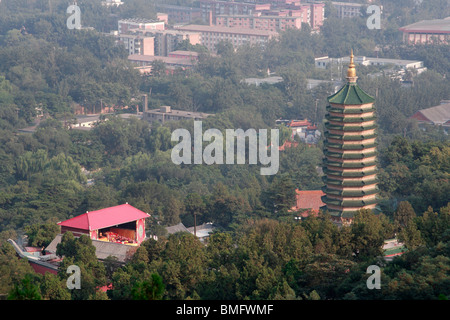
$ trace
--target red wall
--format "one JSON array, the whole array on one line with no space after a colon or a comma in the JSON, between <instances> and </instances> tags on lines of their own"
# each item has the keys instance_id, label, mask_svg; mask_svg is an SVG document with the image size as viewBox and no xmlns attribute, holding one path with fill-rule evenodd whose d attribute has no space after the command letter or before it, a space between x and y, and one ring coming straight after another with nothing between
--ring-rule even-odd
<instances>
[{"instance_id":1,"label":"red wall","mask_svg":"<svg viewBox=\"0 0 450 320\"><path fill-rule=\"evenodd\" d=\"M39 273L43 275L47 272L49 272L56 275L57 274L57 270L52 270L54 269L47 268L41 265L39 265L30 261L29 262L33 269L36 273Z\"/></svg>"}]
</instances>

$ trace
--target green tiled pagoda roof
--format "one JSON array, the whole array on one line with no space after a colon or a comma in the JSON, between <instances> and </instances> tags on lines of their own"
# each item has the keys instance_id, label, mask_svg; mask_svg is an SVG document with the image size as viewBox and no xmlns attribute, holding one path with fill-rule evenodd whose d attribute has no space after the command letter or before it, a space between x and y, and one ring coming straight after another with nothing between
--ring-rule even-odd
<instances>
[{"instance_id":1,"label":"green tiled pagoda roof","mask_svg":"<svg viewBox=\"0 0 450 320\"><path fill-rule=\"evenodd\" d=\"M376 174L377 170L375 169L373 169L365 171L359 171L355 172L351 171L350 172L346 171L342 171L330 169L328 168L324 168L324 173L328 175L342 177L362 177L371 175Z\"/></svg>"},{"instance_id":2,"label":"green tiled pagoda roof","mask_svg":"<svg viewBox=\"0 0 450 320\"><path fill-rule=\"evenodd\" d=\"M363 162L360 163L358 162L345 163L334 161L328 159L324 159L323 162L325 166L327 165L336 167L341 168L355 169L364 168L371 166L373 166L377 164L377 161Z\"/></svg>"},{"instance_id":3,"label":"green tiled pagoda roof","mask_svg":"<svg viewBox=\"0 0 450 320\"><path fill-rule=\"evenodd\" d=\"M366 93L358 86L356 82L349 82L342 87L339 91L327 98L330 103L348 105L358 105L375 102L375 99Z\"/></svg>"},{"instance_id":4,"label":"green tiled pagoda roof","mask_svg":"<svg viewBox=\"0 0 450 320\"><path fill-rule=\"evenodd\" d=\"M349 150L362 150L366 148L372 148L377 146L377 144L376 142L372 142L356 144L352 144L332 143L327 141L329 140L325 140L324 142L324 146L325 146L336 149Z\"/></svg>"},{"instance_id":5,"label":"green tiled pagoda roof","mask_svg":"<svg viewBox=\"0 0 450 320\"><path fill-rule=\"evenodd\" d=\"M378 134L374 133L365 135L358 134L360 135L345 135L345 136L341 134L330 134L326 132L325 135L327 138L339 140L348 141L360 141L362 140L376 138Z\"/></svg>"},{"instance_id":6,"label":"green tiled pagoda roof","mask_svg":"<svg viewBox=\"0 0 450 320\"><path fill-rule=\"evenodd\" d=\"M330 177L324 176L322 178L325 184L329 184L334 185L348 187L360 187L373 185L378 183L378 179L376 177L368 180L359 180L353 181L355 180L348 181L350 180L344 180L334 179Z\"/></svg>"},{"instance_id":7,"label":"green tiled pagoda roof","mask_svg":"<svg viewBox=\"0 0 450 320\"><path fill-rule=\"evenodd\" d=\"M323 203L337 206L354 207L362 207L368 205L375 204L377 203L377 199L375 198L363 200L354 200L342 199L344 200L329 198L326 196L322 196L321 199Z\"/></svg>"},{"instance_id":8,"label":"green tiled pagoda roof","mask_svg":"<svg viewBox=\"0 0 450 320\"><path fill-rule=\"evenodd\" d=\"M328 112L332 112L342 114L359 114L371 112L375 112L375 108L374 107L368 108L344 108L346 109L340 108L336 108L329 105L329 106L325 107Z\"/></svg>"},{"instance_id":9,"label":"green tiled pagoda roof","mask_svg":"<svg viewBox=\"0 0 450 320\"><path fill-rule=\"evenodd\" d=\"M368 195L377 194L379 191L378 187L375 185L373 189L365 190L347 190L331 189L326 186L322 186L322 191L327 194L335 195L340 196L348 196L359 197Z\"/></svg>"},{"instance_id":10,"label":"green tiled pagoda roof","mask_svg":"<svg viewBox=\"0 0 450 320\"><path fill-rule=\"evenodd\" d=\"M377 116L373 115L362 117L343 117L333 116L329 114L326 114L325 118L330 121L340 122L349 123L357 123L375 120L377 118L375 117Z\"/></svg>"},{"instance_id":11,"label":"green tiled pagoda roof","mask_svg":"<svg viewBox=\"0 0 450 320\"><path fill-rule=\"evenodd\" d=\"M328 157L336 158L341 159L362 159L375 156L376 154L376 152L375 151L364 153L350 153L352 154L346 153L330 152L326 150L325 152L324 150L324 155Z\"/></svg>"},{"instance_id":12,"label":"green tiled pagoda roof","mask_svg":"<svg viewBox=\"0 0 450 320\"><path fill-rule=\"evenodd\" d=\"M377 127L376 124L371 124L365 125L367 124L361 124L358 126L348 126L331 124L327 121L324 125L326 129L331 130L336 130L350 132L362 131L374 129Z\"/></svg>"}]
</instances>

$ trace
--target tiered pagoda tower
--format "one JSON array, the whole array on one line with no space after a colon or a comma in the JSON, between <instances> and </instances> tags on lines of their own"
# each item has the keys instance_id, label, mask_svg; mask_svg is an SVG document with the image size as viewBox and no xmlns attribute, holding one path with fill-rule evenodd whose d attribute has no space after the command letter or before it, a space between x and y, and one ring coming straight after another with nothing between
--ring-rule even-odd
<instances>
[{"instance_id":1,"label":"tiered pagoda tower","mask_svg":"<svg viewBox=\"0 0 450 320\"><path fill-rule=\"evenodd\" d=\"M322 209L326 209L336 223L350 224L355 214L361 209L375 209L377 201L376 197L378 192L377 184L376 147L376 129L374 104L375 99L367 94L358 86L353 53L352 49L347 76L347 83L337 92L328 98L328 103L325 127L324 160L324 179L325 185L323 189L325 196L321 197L325 205Z\"/></svg>"}]
</instances>

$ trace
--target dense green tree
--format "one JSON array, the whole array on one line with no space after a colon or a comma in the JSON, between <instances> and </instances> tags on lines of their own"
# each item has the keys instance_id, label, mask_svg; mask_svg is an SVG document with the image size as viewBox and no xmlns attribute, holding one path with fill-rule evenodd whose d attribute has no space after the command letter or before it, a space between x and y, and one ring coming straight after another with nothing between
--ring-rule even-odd
<instances>
[{"instance_id":1,"label":"dense green tree","mask_svg":"<svg viewBox=\"0 0 450 320\"><path fill-rule=\"evenodd\" d=\"M85 193L84 200L80 207L80 212L93 211L98 210L104 208L115 206L119 204L118 199L119 194L116 189L111 186L106 184L102 181L95 181L93 185L87 188L84 192Z\"/></svg>"},{"instance_id":2,"label":"dense green tree","mask_svg":"<svg viewBox=\"0 0 450 320\"><path fill-rule=\"evenodd\" d=\"M450 205L445 206L447 207L442 207L439 212L435 212L430 206L427 211L423 213L423 215L416 220L417 227L420 231L426 245L430 247L431 246L436 245L443 240L450 225Z\"/></svg>"},{"instance_id":3,"label":"dense green tree","mask_svg":"<svg viewBox=\"0 0 450 320\"><path fill-rule=\"evenodd\" d=\"M223 188L220 187L221 185L217 185L214 191L213 200L210 200L208 208L208 212L207 216L211 222L223 227L229 226L233 223L239 223L239 221L245 221L246 214L250 213L250 207L243 197L233 195L228 192L226 187L222 186Z\"/></svg>"},{"instance_id":4,"label":"dense green tree","mask_svg":"<svg viewBox=\"0 0 450 320\"><path fill-rule=\"evenodd\" d=\"M286 215L288 211L295 203L295 186L291 178L286 173L274 177L269 188L266 192L265 201L267 209L273 213L278 216Z\"/></svg>"},{"instance_id":5,"label":"dense green tree","mask_svg":"<svg viewBox=\"0 0 450 320\"><path fill-rule=\"evenodd\" d=\"M30 246L43 247L47 247L54 238L59 232L59 226L53 221L43 225L31 225L25 227L25 232L28 237L28 245Z\"/></svg>"},{"instance_id":6,"label":"dense green tree","mask_svg":"<svg viewBox=\"0 0 450 320\"><path fill-rule=\"evenodd\" d=\"M319 169L323 156L322 148L310 146L302 142L298 142L298 146L287 148L284 151L280 152L280 167L279 172L282 173L289 174L292 178L296 188L300 190L318 190L323 184L321 177L321 173Z\"/></svg>"},{"instance_id":7,"label":"dense green tree","mask_svg":"<svg viewBox=\"0 0 450 320\"><path fill-rule=\"evenodd\" d=\"M132 293L134 300L159 300L162 298L164 291L164 285L161 277L157 274L152 274L149 280L144 279L143 281L138 282L133 286Z\"/></svg>"},{"instance_id":8,"label":"dense green tree","mask_svg":"<svg viewBox=\"0 0 450 320\"><path fill-rule=\"evenodd\" d=\"M338 237L339 229L338 231L337 226L332 223L328 216L320 212L318 217L312 216L305 220L302 224L303 228L305 229L312 244L314 248L314 252L317 254L332 253L336 252L338 250L336 240Z\"/></svg>"},{"instance_id":9,"label":"dense green tree","mask_svg":"<svg viewBox=\"0 0 450 320\"><path fill-rule=\"evenodd\" d=\"M351 268L355 267L356 263L351 260L345 259L335 255L326 254L324 255L316 255L312 257L304 267L302 276L300 276L298 280L300 288L313 288L322 299L334 299L339 298L339 294L337 291L336 283L341 283L347 276ZM303 295L309 291L307 290L303 289Z\"/></svg>"},{"instance_id":10,"label":"dense green tree","mask_svg":"<svg viewBox=\"0 0 450 320\"><path fill-rule=\"evenodd\" d=\"M351 228L353 251L358 259L365 259L378 256L382 254L382 248L384 241L384 231L379 217L372 213L371 209L361 209L355 216L350 228Z\"/></svg>"},{"instance_id":11,"label":"dense green tree","mask_svg":"<svg viewBox=\"0 0 450 320\"><path fill-rule=\"evenodd\" d=\"M65 281L60 279L58 276L48 272L47 272L42 276L42 281L40 285L40 289L43 299L54 300L70 300L71 296L69 290L67 289L67 285Z\"/></svg>"},{"instance_id":12,"label":"dense green tree","mask_svg":"<svg viewBox=\"0 0 450 320\"><path fill-rule=\"evenodd\" d=\"M84 300L97 299L103 297L99 292L99 289L106 284L106 273L104 265L97 258L95 253L96 249L92 244L92 240L86 235L82 235L78 238L75 238L71 232L66 232L57 246L57 250L56 254L64 257L59 269L58 274L61 280L67 279L68 275L65 273L69 266L74 265L78 266L80 269L81 280L80 289L75 289L71 290L72 300Z\"/></svg>"},{"instance_id":13,"label":"dense green tree","mask_svg":"<svg viewBox=\"0 0 450 320\"><path fill-rule=\"evenodd\" d=\"M400 229L407 227L410 222L416 217L414 210L411 205L408 201L401 201L398 206L396 211L394 213L393 220L394 218L394 223L396 223Z\"/></svg>"},{"instance_id":14,"label":"dense green tree","mask_svg":"<svg viewBox=\"0 0 450 320\"><path fill-rule=\"evenodd\" d=\"M411 221L410 221L407 226L401 229L398 235L398 240L405 244L406 248L411 249L415 249L421 245L423 245L423 240L421 236L421 233L418 229L415 222Z\"/></svg>"},{"instance_id":15,"label":"dense green tree","mask_svg":"<svg viewBox=\"0 0 450 320\"><path fill-rule=\"evenodd\" d=\"M42 297L40 293L39 286L35 282L33 278L35 277L31 274L27 274L19 283L14 285L14 288L10 292L8 296L8 300L41 300Z\"/></svg>"},{"instance_id":16,"label":"dense green tree","mask_svg":"<svg viewBox=\"0 0 450 320\"><path fill-rule=\"evenodd\" d=\"M14 249L12 245L6 242L9 237L13 238L13 234L5 231L1 233L2 237L0 237L2 241L0 245L0 294L6 295L13 289L15 285L19 285L20 281L24 278L26 274L34 272L33 270L27 261L18 258Z\"/></svg>"},{"instance_id":17,"label":"dense green tree","mask_svg":"<svg viewBox=\"0 0 450 320\"><path fill-rule=\"evenodd\" d=\"M197 218L201 216L204 212L206 208L205 204L202 198L199 194L195 193L191 193L186 196L184 203L185 210L188 215L192 218L193 218L193 221L194 229L197 225Z\"/></svg>"},{"instance_id":18,"label":"dense green tree","mask_svg":"<svg viewBox=\"0 0 450 320\"><path fill-rule=\"evenodd\" d=\"M204 275L205 269L205 254L202 245L199 240L190 233L180 232L169 236L163 255L164 262L161 267L161 276L168 292L168 297L172 299L183 299L194 293L195 286L200 282Z\"/></svg>"}]
</instances>

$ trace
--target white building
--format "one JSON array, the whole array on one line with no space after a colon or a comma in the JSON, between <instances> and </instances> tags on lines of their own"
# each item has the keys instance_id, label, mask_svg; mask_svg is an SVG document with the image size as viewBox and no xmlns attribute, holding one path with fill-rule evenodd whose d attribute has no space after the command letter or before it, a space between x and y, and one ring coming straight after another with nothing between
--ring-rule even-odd
<instances>
[{"instance_id":1,"label":"white building","mask_svg":"<svg viewBox=\"0 0 450 320\"><path fill-rule=\"evenodd\" d=\"M165 30L165 25L164 21L136 18L132 18L128 19L122 19L118 21L118 34L124 34L139 30Z\"/></svg>"},{"instance_id":2,"label":"white building","mask_svg":"<svg viewBox=\"0 0 450 320\"><path fill-rule=\"evenodd\" d=\"M410 69L415 69L419 73L427 70L424 66L423 61L409 60L394 59L382 58L377 58L362 56L354 56L354 63L359 65L370 66L385 66L389 65L398 67L403 70ZM349 61L349 57L335 58L330 58L327 56L315 58L315 67L317 68L326 69L329 64L340 65L348 65Z\"/></svg>"},{"instance_id":3,"label":"white building","mask_svg":"<svg viewBox=\"0 0 450 320\"><path fill-rule=\"evenodd\" d=\"M333 1L331 3L334 8L336 9L338 17L342 19L346 18L350 18L354 17L361 16L361 9L364 5L359 3L341 2L337 2Z\"/></svg>"},{"instance_id":4,"label":"white building","mask_svg":"<svg viewBox=\"0 0 450 320\"><path fill-rule=\"evenodd\" d=\"M108 6L106 7L114 6L118 7L119 6L124 4L125 3L119 0L105 0L101 2L102 6Z\"/></svg>"}]
</instances>

